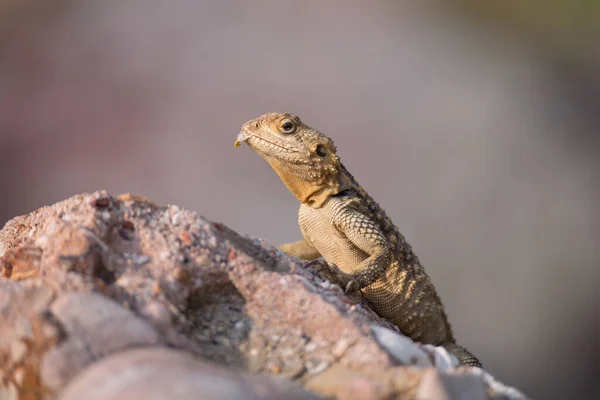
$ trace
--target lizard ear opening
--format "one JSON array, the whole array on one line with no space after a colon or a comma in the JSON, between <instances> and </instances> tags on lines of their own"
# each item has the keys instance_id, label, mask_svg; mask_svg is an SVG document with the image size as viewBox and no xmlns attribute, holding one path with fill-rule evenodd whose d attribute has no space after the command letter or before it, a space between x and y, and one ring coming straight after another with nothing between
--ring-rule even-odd
<instances>
[{"instance_id":1,"label":"lizard ear opening","mask_svg":"<svg viewBox=\"0 0 600 400\"><path fill-rule=\"evenodd\" d=\"M320 144L318 146L317 144L315 151L318 156L322 157L326 157L328 152L327 151L324 145Z\"/></svg>"}]
</instances>

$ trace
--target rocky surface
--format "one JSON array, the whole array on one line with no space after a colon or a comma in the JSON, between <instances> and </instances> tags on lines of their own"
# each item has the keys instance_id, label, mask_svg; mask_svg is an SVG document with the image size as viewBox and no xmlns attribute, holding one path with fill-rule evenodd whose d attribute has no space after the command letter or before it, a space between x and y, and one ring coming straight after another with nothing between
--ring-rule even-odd
<instances>
[{"instance_id":1,"label":"rocky surface","mask_svg":"<svg viewBox=\"0 0 600 400\"><path fill-rule=\"evenodd\" d=\"M400 334L394 326L376 316L360 299L347 297L342 290L266 243L241 236L225 226L175 206L160 206L143 197L130 195L112 196L104 191L76 196L8 222L0 232L0 399L118 399L201 398L262 399L277 398L450 399L525 398L521 393L494 380L490 375L477 368L456 367L456 360L439 347L419 346Z\"/></svg>"}]
</instances>

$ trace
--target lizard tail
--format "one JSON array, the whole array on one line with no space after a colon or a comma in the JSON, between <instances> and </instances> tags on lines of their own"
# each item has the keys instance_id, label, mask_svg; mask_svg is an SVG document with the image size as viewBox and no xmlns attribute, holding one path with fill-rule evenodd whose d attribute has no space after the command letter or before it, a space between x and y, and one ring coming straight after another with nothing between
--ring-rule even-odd
<instances>
[{"instance_id":1,"label":"lizard tail","mask_svg":"<svg viewBox=\"0 0 600 400\"><path fill-rule=\"evenodd\" d=\"M465 348L454 343L448 343L443 345L449 352L457 357L461 365L472 366L482 368L481 362L471 353Z\"/></svg>"}]
</instances>

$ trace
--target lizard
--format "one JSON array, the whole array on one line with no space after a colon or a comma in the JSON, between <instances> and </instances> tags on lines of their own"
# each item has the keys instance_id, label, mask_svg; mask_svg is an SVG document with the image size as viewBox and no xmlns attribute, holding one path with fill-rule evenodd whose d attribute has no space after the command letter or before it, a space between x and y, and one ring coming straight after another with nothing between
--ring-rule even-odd
<instances>
[{"instance_id":1,"label":"lizard","mask_svg":"<svg viewBox=\"0 0 600 400\"><path fill-rule=\"evenodd\" d=\"M305 124L295 115L287 113L268 113L244 123L233 146L237 147L244 143L270 164L290 191L301 203L298 214L298 220L303 240L278 246L283 252L307 261L318 269L325 270L325 275L349 293L361 293L369 305L378 315L391 321L406 335L414 341L444 347L464 365L482 367L480 361L465 348L457 344L441 300L432 282L404 237L385 212L355 179L341 162L335 145L331 138Z\"/></svg>"}]
</instances>

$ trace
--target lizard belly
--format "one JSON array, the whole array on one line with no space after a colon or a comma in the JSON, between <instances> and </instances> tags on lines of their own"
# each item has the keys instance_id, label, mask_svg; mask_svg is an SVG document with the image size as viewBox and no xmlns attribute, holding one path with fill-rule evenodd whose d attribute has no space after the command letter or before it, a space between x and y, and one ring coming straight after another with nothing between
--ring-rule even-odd
<instances>
[{"instance_id":1,"label":"lizard belly","mask_svg":"<svg viewBox=\"0 0 600 400\"><path fill-rule=\"evenodd\" d=\"M341 270L347 273L351 273L358 264L369 256L369 255L358 248L341 232L332 225L327 208L314 209L302 204L299 213L299 225L303 234L319 252L327 262L337 265Z\"/></svg>"}]
</instances>

